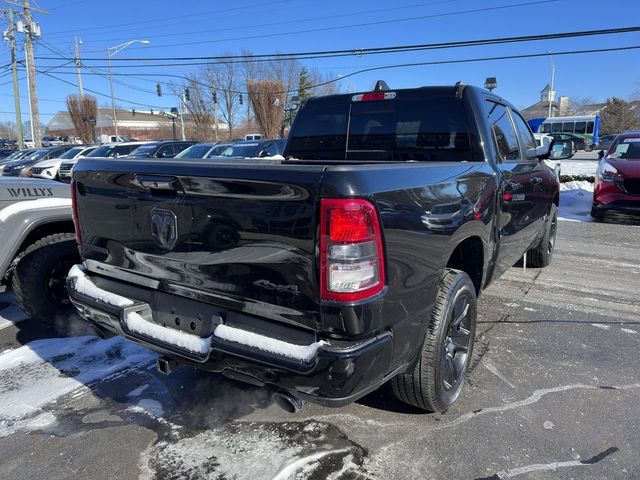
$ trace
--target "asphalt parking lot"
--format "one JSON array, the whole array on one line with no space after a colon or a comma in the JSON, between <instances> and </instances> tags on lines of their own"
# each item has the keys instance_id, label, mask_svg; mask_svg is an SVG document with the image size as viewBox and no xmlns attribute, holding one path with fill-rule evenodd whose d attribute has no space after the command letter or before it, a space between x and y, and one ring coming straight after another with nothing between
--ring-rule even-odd
<instances>
[{"instance_id":1,"label":"asphalt parking lot","mask_svg":"<svg viewBox=\"0 0 640 480\"><path fill-rule=\"evenodd\" d=\"M425 414L396 403L385 387L358 402L338 410L309 405L293 416L276 407L265 390L240 385L215 375L184 369L164 378L155 372L154 355L118 338L104 341L86 335L83 323L57 319L58 329L44 328L28 320L13 324L22 317L8 294L2 294L0 333L0 470L2 479L428 479L570 479L640 478L640 374L637 367L640 338L640 228L622 219L612 223L560 222L556 255L549 269L514 268L482 295L473 368L461 400L446 414Z\"/></svg>"}]
</instances>

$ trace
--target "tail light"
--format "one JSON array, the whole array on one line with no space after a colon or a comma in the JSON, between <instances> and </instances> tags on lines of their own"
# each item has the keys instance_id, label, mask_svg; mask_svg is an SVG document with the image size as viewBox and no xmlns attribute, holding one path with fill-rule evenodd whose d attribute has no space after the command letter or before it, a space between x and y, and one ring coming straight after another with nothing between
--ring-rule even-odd
<instances>
[{"instance_id":1,"label":"tail light","mask_svg":"<svg viewBox=\"0 0 640 480\"><path fill-rule=\"evenodd\" d=\"M612 165L605 161L601 161L596 173L597 177L603 181L610 182L623 181L624 179L623 175Z\"/></svg>"},{"instance_id":2,"label":"tail light","mask_svg":"<svg viewBox=\"0 0 640 480\"><path fill-rule=\"evenodd\" d=\"M77 243L80 247L82 244L82 239L79 222L77 203L77 189L76 182L72 180L71 185L72 214L75 232L76 240Z\"/></svg>"},{"instance_id":3,"label":"tail light","mask_svg":"<svg viewBox=\"0 0 640 480\"><path fill-rule=\"evenodd\" d=\"M385 281L384 260L380 224L376 210L370 202L360 199L321 199L320 208L320 295L323 300L346 302L362 301L383 291Z\"/></svg>"}]
</instances>

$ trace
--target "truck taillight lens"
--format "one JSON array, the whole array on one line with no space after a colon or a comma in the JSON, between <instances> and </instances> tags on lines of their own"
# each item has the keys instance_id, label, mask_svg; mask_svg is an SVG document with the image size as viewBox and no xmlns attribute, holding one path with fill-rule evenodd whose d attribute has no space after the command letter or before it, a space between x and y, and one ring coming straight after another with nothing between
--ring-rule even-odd
<instances>
[{"instance_id":1,"label":"truck taillight lens","mask_svg":"<svg viewBox=\"0 0 640 480\"><path fill-rule=\"evenodd\" d=\"M357 302L371 297L383 291L385 282L384 263L381 232L377 211L370 202L360 199L320 199L320 293L322 299L341 302Z\"/></svg>"},{"instance_id":2,"label":"truck taillight lens","mask_svg":"<svg viewBox=\"0 0 640 480\"><path fill-rule=\"evenodd\" d=\"M75 232L76 240L77 243L80 247L82 244L82 237L80 232L80 228L78 215L77 200L77 188L76 183L72 180L71 185L72 214Z\"/></svg>"}]
</instances>

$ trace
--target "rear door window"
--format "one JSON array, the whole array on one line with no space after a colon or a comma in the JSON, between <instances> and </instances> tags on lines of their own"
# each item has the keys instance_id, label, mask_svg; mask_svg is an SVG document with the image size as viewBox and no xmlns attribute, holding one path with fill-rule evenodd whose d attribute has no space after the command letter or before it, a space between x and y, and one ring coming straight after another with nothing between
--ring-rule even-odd
<instances>
[{"instance_id":1,"label":"rear door window","mask_svg":"<svg viewBox=\"0 0 640 480\"><path fill-rule=\"evenodd\" d=\"M520 154L517 134L509 115L505 106L491 101L487 101L488 112L487 117L492 130L496 147L499 154L504 161L514 161L519 160Z\"/></svg>"}]
</instances>

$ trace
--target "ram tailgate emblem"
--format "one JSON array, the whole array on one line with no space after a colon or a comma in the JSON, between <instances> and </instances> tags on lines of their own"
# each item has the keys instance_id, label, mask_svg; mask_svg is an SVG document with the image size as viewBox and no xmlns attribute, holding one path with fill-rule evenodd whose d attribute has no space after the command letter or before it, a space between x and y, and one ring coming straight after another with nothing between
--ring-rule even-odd
<instances>
[{"instance_id":1,"label":"ram tailgate emblem","mask_svg":"<svg viewBox=\"0 0 640 480\"><path fill-rule=\"evenodd\" d=\"M177 229L177 217L173 211L162 209L153 209L151 212L151 219L152 235L157 245L162 249L169 250L175 247L178 238Z\"/></svg>"}]
</instances>

